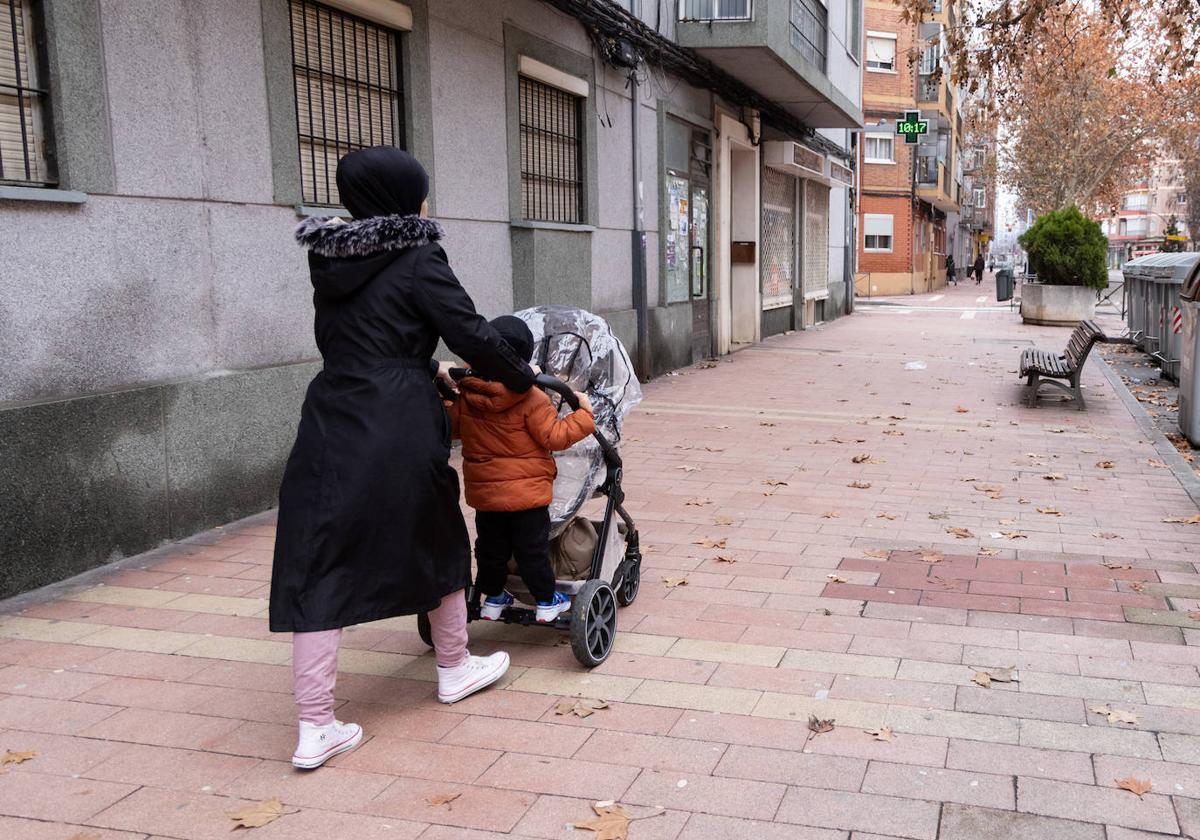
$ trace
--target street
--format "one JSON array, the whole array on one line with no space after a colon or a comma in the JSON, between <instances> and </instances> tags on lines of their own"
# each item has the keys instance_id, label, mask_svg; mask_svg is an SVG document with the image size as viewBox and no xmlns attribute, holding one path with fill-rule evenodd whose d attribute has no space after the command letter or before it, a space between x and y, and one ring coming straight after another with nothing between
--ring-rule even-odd
<instances>
[{"instance_id":1,"label":"street","mask_svg":"<svg viewBox=\"0 0 1200 840\"><path fill-rule=\"evenodd\" d=\"M631 818L629 838L840 840L1127 840L1200 835L1200 601L1196 479L1094 353L1084 374L1086 411L1048 399L1029 409L1016 370L1020 351L1031 345L1062 351L1069 330L1029 327L995 297L990 279L869 307L825 326L771 338L734 354L654 380L624 429L625 490L646 551L640 597L619 613L616 651L603 666L585 673L554 631L472 623L472 653L508 650L514 665L500 685L450 707L436 703L433 660L409 617L348 629L339 663L337 718L364 726L364 745L308 775L287 763L296 737L289 638L266 631L274 514L261 514L0 605L0 753L23 754L0 770L0 836L28 838L218 838L231 833L229 810L278 799L284 815L250 833L254 838L589 838L567 824L594 819L593 802L615 799Z\"/></svg>"}]
</instances>

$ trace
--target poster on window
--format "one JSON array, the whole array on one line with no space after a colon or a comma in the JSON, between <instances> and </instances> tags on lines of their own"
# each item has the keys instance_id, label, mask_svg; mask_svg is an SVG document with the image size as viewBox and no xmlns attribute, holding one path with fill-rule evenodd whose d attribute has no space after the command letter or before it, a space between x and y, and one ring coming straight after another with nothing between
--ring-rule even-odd
<instances>
[{"instance_id":1,"label":"poster on window","mask_svg":"<svg viewBox=\"0 0 1200 840\"><path fill-rule=\"evenodd\" d=\"M664 239L664 255L667 302L687 301L689 294L688 233L689 228L688 211L689 180L669 172L666 177L667 223Z\"/></svg>"}]
</instances>

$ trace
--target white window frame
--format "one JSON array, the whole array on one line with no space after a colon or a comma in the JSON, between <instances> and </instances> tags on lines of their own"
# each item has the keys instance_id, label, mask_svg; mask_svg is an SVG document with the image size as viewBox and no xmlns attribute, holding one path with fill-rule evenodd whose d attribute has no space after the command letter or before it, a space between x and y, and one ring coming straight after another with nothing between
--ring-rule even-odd
<instances>
[{"instance_id":1,"label":"white window frame","mask_svg":"<svg viewBox=\"0 0 1200 840\"><path fill-rule=\"evenodd\" d=\"M847 53L855 64L861 65L865 46L864 32L865 12L865 0L847 0L846 24L847 28Z\"/></svg>"},{"instance_id":2,"label":"white window frame","mask_svg":"<svg viewBox=\"0 0 1200 840\"><path fill-rule=\"evenodd\" d=\"M866 34L864 59L866 72L890 74L898 74L897 65L897 34L879 31L868 30ZM891 68L886 68L872 66L871 53L871 43L872 39L885 42L890 41L892 46Z\"/></svg>"},{"instance_id":3,"label":"white window frame","mask_svg":"<svg viewBox=\"0 0 1200 840\"><path fill-rule=\"evenodd\" d=\"M983 209L986 209L987 204L986 193L986 187L974 187L972 193L972 206Z\"/></svg>"},{"instance_id":4,"label":"white window frame","mask_svg":"<svg viewBox=\"0 0 1200 840\"><path fill-rule=\"evenodd\" d=\"M865 253L892 253L894 249L894 214L864 214L863 221L863 249ZM884 248L867 246L867 236L888 236L888 247ZM885 220L888 233L877 232L873 233L868 232L870 228L875 227L882 228Z\"/></svg>"},{"instance_id":5,"label":"white window frame","mask_svg":"<svg viewBox=\"0 0 1200 840\"><path fill-rule=\"evenodd\" d=\"M864 163L875 164L893 165L896 163L895 156L895 136L889 133L883 132L872 132L864 134L864 142L863 146L864 154ZM888 140L891 154L891 158L870 157L867 153L868 145L867 140Z\"/></svg>"}]
</instances>

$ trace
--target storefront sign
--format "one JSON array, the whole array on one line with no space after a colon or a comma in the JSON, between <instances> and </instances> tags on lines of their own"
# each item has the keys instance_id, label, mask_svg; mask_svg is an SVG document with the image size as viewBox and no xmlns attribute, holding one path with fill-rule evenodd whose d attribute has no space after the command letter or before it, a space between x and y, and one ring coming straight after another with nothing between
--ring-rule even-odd
<instances>
[{"instance_id":1,"label":"storefront sign","mask_svg":"<svg viewBox=\"0 0 1200 840\"><path fill-rule=\"evenodd\" d=\"M830 170L830 176L833 181L844 184L849 186L853 186L854 182L853 172L850 168L832 160L829 161Z\"/></svg>"},{"instance_id":2,"label":"storefront sign","mask_svg":"<svg viewBox=\"0 0 1200 840\"><path fill-rule=\"evenodd\" d=\"M928 133L928 122L921 119L920 111L906 111L903 119L898 121L896 133L904 137L907 145L916 145L922 136Z\"/></svg>"}]
</instances>

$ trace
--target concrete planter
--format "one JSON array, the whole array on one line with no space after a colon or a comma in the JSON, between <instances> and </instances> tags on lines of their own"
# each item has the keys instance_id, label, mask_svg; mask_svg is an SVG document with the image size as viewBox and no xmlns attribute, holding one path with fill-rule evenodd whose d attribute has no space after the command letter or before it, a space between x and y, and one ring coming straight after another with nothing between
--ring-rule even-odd
<instances>
[{"instance_id":1,"label":"concrete planter","mask_svg":"<svg viewBox=\"0 0 1200 840\"><path fill-rule=\"evenodd\" d=\"M1021 285L1021 314L1024 322L1037 325L1075 327L1080 321L1093 318L1095 313L1096 292L1092 288L1084 286L1050 285L1027 283Z\"/></svg>"}]
</instances>

